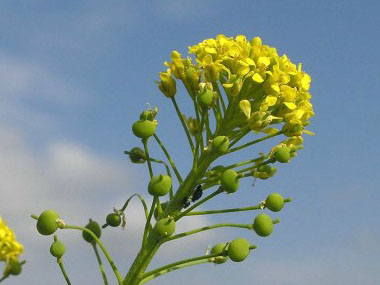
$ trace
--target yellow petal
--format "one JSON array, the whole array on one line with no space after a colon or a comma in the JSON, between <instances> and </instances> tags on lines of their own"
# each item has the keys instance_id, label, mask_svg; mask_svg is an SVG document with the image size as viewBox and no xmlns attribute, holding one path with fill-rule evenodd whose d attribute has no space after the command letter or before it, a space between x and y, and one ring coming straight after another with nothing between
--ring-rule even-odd
<instances>
[{"instance_id":1,"label":"yellow petal","mask_svg":"<svg viewBox=\"0 0 380 285\"><path fill-rule=\"evenodd\" d=\"M301 80L301 87L305 90L309 90L311 81L311 77L308 74L304 74L304 75Z\"/></svg>"},{"instance_id":2,"label":"yellow petal","mask_svg":"<svg viewBox=\"0 0 380 285\"><path fill-rule=\"evenodd\" d=\"M252 77L252 80L258 83L262 83L264 80L260 74L259 73L255 73Z\"/></svg>"},{"instance_id":3,"label":"yellow petal","mask_svg":"<svg viewBox=\"0 0 380 285\"><path fill-rule=\"evenodd\" d=\"M303 130L303 132L311 136L314 136L315 134L315 133L308 130Z\"/></svg>"},{"instance_id":4,"label":"yellow petal","mask_svg":"<svg viewBox=\"0 0 380 285\"><path fill-rule=\"evenodd\" d=\"M271 85L272 90L273 90L277 93L281 92L280 91L280 88L278 84L276 83L275 83Z\"/></svg>"},{"instance_id":5,"label":"yellow petal","mask_svg":"<svg viewBox=\"0 0 380 285\"><path fill-rule=\"evenodd\" d=\"M262 65L266 67L270 65L270 59L267 57L259 57L258 60L258 65Z\"/></svg>"},{"instance_id":6,"label":"yellow petal","mask_svg":"<svg viewBox=\"0 0 380 285\"><path fill-rule=\"evenodd\" d=\"M251 105L249 101L247 100L242 100L239 102L239 106L242 111L249 120L251 113Z\"/></svg>"},{"instance_id":7,"label":"yellow petal","mask_svg":"<svg viewBox=\"0 0 380 285\"><path fill-rule=\"evenodd\" d=\"M206 47L205 50L207 53L216 54L217 52L215 48L210 47Z\"/></svg>"},{"instance_id":8,"label":"yellow petal","mask_svg":"<svg viewBox=\"0 0 380 285\"><path fill-rule=\"evenodd\" d=\"M221 85L226 88L231 88L233 85L233 83L225 83Z\"/></svg>"},{"instance_id":9,"label":"yellow petal","mask_svg":"<svg viewBox=\"0 0 380 285\"><path fill-rule=\"evenodd\" d=\"M291 102L284 102L284 104L288 109L293 110L297 108L296 104L295 104Z\"/></svg>"},{"instance_id":10,"label":"yellow petal","mask_svg":"<svg viewBox=\"0 0 380 285\"><path fill-rule=\"evenodd\" d=\"M272 134L274 134L278 132L279 130L275 128L267 128L261 131L263 132L263 133L271 135Z\"/></svg>"},{"instance_id":11,"label":"yellow petal","mask_svg":"<svg viewBox=\"0 0 380 285\"><path fill-rule=\"evenodd\" d=\"M268 104L269 106L273 106L275 105L277 101L277 97L275 96L270 95L266 97L265 100Z\"/></svg>"}]
</instances>

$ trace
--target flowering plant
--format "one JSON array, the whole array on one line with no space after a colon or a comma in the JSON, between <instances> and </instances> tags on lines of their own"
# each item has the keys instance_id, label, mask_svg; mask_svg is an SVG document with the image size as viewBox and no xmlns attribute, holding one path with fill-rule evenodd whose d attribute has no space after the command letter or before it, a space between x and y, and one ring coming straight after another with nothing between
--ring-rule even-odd
<instances>
[{"instance_id":1,"label":"flowering plant","mask_svg":"<svg viewBox=\"0 0 380 285\"><path fill-rule=\"evenodd\" d=\"M19 275L22 270L22 266L26 261L19 262L19 257L23 252L23 246L17 241L13 230L9 228L0 216L0 262L5 262L5 266L4 270L3 275L0 279L0 283L11 275Z\"/></svg>"},{"instance_id":2,"label":"flowering plant","mask_svg":"<svg viewBox=\"0 0 380 285\"><path fill-rule=\"evenodd\" d=\"M309 91L311 78L302 68L302 64L294 65L286 55L279 56L275 48L263 44L259 37L248 40L242 35L231 38L219 34L215 39L208 39L189 48L189 54L195 57L183 58L179 52L173 50L170 62L165 62L167 70L159 73L158 88L172 103L184 130L192 155L192 166L186 176L182 176L164 144L158 136L157 108L145 110L131 127L134 135L141 139L143 148L135 147L125 152L133 163L147 163L150 179L147 189L153 199L150 209L140 193L132 195L120 209L116 209L107 216L103 228L125 226L125 211L133 197L137 197L144 207L146 220L140 250L126 275L122 275L101 241L101 228L97 222L92 220L84 227L66 224L54 210L47 210L38 216L32 215L37 221L37 230L44 235L51 235L59 229L73 229L82 231L83 238L93 246L105 284L108 283L97 247L101 248L112 269L119 284L140 284L177 269L203 263L221 264L229 261L242 262L256 246L243 237L217 244L207 254L179 261L148 271L148 266L161 245L183 237L222 227L241 228L254 231L258 236L265 237L271 234L278 219L273 219L262 211L266 209L278 213L291 198L284 199L278 192L270 193L265 200L248 207L201 211L196 208L212 199L225 195L237 195L241 179L269 179L277 172L276 163L289 163L302 147L304 133L314 135L305 129L314 115ZM261 211L250 224L220 223L180 233L176 233L176 225L186 216L221 214L254 210ZM285 137L282 141L273 145L268 153L259 153L254 157L228 165L213 165L220 158L278 136ZM192 103L194 112L192 116L184 116L176 100L178 82L182 82ZM65 271L62 260L65 250L64 244L55 236L50 251L57 260L68 285L70 281ZM152 157L148 147L152 139L160 146L167 161ZM165 165L166 173L160 173L153 167L157 164ZM243 138L249 138L249 142L238 145Z\"/></svg>"}]
</instances>

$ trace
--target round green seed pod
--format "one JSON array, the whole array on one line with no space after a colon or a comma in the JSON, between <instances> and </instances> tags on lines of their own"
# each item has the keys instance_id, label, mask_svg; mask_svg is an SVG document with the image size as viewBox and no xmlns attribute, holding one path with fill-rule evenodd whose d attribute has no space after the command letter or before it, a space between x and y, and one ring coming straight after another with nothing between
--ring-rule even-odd
<instances>
[{"instance_id":1,"label":"round green seed pod","mask_svg":"<svg viewBox=\"0 0 380 285\"><path fill-rule=\"evenodd\" d=\"M264 237L268 236L273 232L273 228L274 228L272 219L267 214L263 213L260 214L255 217L253 227L254 230L259 236Z\"/></svg>"},{"instance_id":2,"label":"round green seed pod","mask_svg":"<svg viewBox=\"0 0 380 285\"><path fill-rule=\"evenodd\" d=\"M135 147L130 150L129 155L131 162L136 163L144 163L146 161L146 157L145 153L142 149L138 147Z\"/></svg>"},{"instance_id":3,"label":"round green seed pod","mask_svg":"<svg viewBox=\"0 0 380 285\"><path fill-rule=\"evenodd\" d=\"M218 243L220 244L216 244L211 250L211 255L215 254L219 254L226 250L226 243ZM228 259L228 257L226 256L221 256L217 257L214 257L214 261L212 261L216 264L221 264L225 263Z\"/></svg>"},{"instance_id":4,"label":"round green seed pod","mask_svg":"<svg viewBox=\"0 0 380 285\"><path fill-rule=\"evenodd\" d=\"M111 226L112 227L116 227L120 226L121 222L121 218L120 215L119 215L115 213L111 213L107 215L106 220L107 224Z\"/></svg>"},{"instance_id":5,"label":"round green seed pod","mask_svg":"<svg viewBox=\"0 0 380 285\"><path fill-rule=\"evenodd\" d=\"M164 219L160 219L156 224L154 228L155 232L161 237L167 237L172 235L175 231L175 221L171 218L162 218Z\"/></svg>"},{"instance_id":6,"label":"round green seed pod","mask_svg":"<svg viewBox=\"0 0 380 285\"><path fill-rule=\"evenodd\" d=\"M53 242L50 248L50 251L51 255L57 258L61 258L64 255L65 251L65 246L61 241L57 240L58 241Z\"/></svg>"},{"instance_id":7,"label":"round green seed pod","mask_svg":"<svg viewBox=\"0 0 380 285\"><path fill-rule=\"evenodd\" d=\"M156 207L154 211L154 217L157 221L159 219L158 214L158 208ZM167 204L168 206L168 201L161 203L161 207L163 211L165 211Z\"/></svg>"},{"instance_id":8,"label":"round green seed pod","mask_svg":"<svg viewBox=\"0 0 380 285\"><path fill-rule=\"evenodd\" d=\"M156 127L153 121L147 120L140 120L138 121L137 121L133 124L132 129L133 133L138 137L144 139L148 138L154 134L156 129Z\"/></svg>"},{"instance_id":9,"label":"round green seed pod","mask_svg":"<svg viewBox=\"0 0 380 285\"><path fill-rule=\"evenodd\" d=\"M90 219L88 224L85 227L89 230L93 232L96 236L98 238L102 237L101 236L101 229L98 223L97 222ZM82 235L83 239L88 242L90 243L95 242L95 239L88 233L84 231L83 230Z\"/></svg>"},{"instance_id":10,"label":"round green seed pod","mask_svg":"<svg viewBox=\"0 0 380 285\"><path fill-rule=\"evenodd\" d=\"M37 222L37 229L40 234L45 235L50 235L54 233L57 229L58 227L57 223L57 219L59 219L59 214L53 210L44 210L40 215Z\"/></svg>"},{"instance_id":11,"label":"round green seed pod","mask_svg":"<svg viewBox=\"0 0 380 285\"><path fill-rule=\"evenodd\" d=\"M285 202L284 203L284 198L278 193L271 193L266 199L265 203L265 207L274 212L277 212L281 210L284 206Z\"/></svg>"},{"instance_id":12,"label":"round green seed pod","mask_svg":"<svg viewBox=\"0 0 380 285\"><path fill-rule=\"evenodd\" d=\"M247 239L243 238L239 238L232 241L231 242L228 247L228 255L231 260L236 262L240 262L246 259L249 254L250 250L250 248L249 250L250 244Z\"/></svg>"},{"instance_id":13,"label":"round green seed pod","mask_svg":"<svg viewBox=\"0 0 380 285\"><path fill-rule=\"evenodd\" d=\"M214 138L211 145L212 147L212 151L215 153L219 154L223 154L228 152L229 145L229 141L228 137L224 136L218 136Z\"/></svg>"},{"instance_id":14,"label":"round green seed pod","mask_svg":"<svg viewBox=\"0 0 380 285\"><path fill-rule=\"evenodd\" d=\"M281 163L285 163L289 162L291 157L290 152L290 148L286 146L283 146L276 150L276 153L275 151L274 155L277 161Z\"/></svg>"},{"instance_id":15,"label":"round green seed pod","mask_svg":"<svg viewBox=\"0 0 380 285\"><path fill-rule=\"evenodd\" d=\"M21 273L22 269L22 267L20 263L16 260L11 260L13 261L10 261L9 265L9 269L8 273L12 275L19 275Z\"/></svg>"},{"instance_id":16,"label":"round green seed pod","mask_svg":"<svg viewBox=\"0 0 380 285\"><path fill-rule=\"evenodd\" d=\"M236 171L232 169L226 169L222 174L220 180L222 189L228 193L232 193L236 192L239 187L239 180L237 177L238 175Z\"/></svg>"},{"instance_id":17,"label":"round green seed pod","mask_svg":"<svg viewBox=\"0 0 380 285\"><path fill-rule=\"evenodd\" d=\"M202 107L211 107L211 106L213 102L214 95L212 91L213 90L205 89L206 90L197 97L199 105Z\"/></svg>"},{"instance_id":18,"label":"round green seed pod","mask_svg":"<svg viewBox=\"0 0 380 285\"><path fill-rule=\"evenodd\" d=\"M170 191L172 184L171 178L169 176L160 174L162 175L153 177L149 183L148 187L148 191L151 195L156 196L163 196L167 194Z\"/></svg>"}]
</instances>

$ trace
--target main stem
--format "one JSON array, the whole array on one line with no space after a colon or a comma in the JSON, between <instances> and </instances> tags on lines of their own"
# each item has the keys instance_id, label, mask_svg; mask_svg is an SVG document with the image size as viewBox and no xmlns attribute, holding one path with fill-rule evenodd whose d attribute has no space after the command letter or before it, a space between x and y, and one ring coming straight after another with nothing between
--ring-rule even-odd
<instances>
[{"instance_id":1,"label":"main stem","mask_svg":"<svg viewBox=\"0 0 380 285\"><path fill-rule=\"evenodd\" d=\"M162 239L157 236L154 231L150 231L145 244L140 250L136 257L123 282L124 285L137 285L141 281L146 270L150 262L162 243ZM164 212L164 216L172 215L170 214L181 209L183 200L196 185L197 181L199 180L215 158L212 154L206 154L201 156L197 169L193 168L178 189L172 201L167 206Z\"/></svg>"}]
</instances>

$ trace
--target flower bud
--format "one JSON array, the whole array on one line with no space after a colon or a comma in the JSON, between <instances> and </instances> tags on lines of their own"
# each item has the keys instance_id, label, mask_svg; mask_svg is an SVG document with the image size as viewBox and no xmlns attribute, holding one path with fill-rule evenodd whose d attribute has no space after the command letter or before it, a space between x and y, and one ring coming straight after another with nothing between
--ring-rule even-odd
<instances>
[{"instance_id":1,"label":"flower bud","mask_svg":"<svg viewBox=\"0 0 380 285\"><path fill-rule=\"evenodd\" d=\"M284 203L284 198L278 193L272 193L266 198L265 203L265 207L274 212L276 212L280 211L283 207L285 202Z\"/></svg>"},{"instance_id":2,"label":"flower bud","mask_svg":"<svg viewBox=\"0 0 380 285\"><path fill-rule=\"evenodd\" d=\"M243 238L239 238L232 241L231 242L228 247L228 255L231 260L236 262L240 262L246 259L249 254L250 250L250 244L247 239Z\"/></svg>"},{"instance_id":3,"label":"flower bud","mask_svg":"<svg viewBox=\"0 0 380 285\"><path fill-rule=\"evenodd\" d=\"M214 92L211 90L207 88L204 88L202 92L197 96L198 103L201 107L208 108L212 106L214 97Z\"/></svg>"},{"instance_id":4,"label":"flower bud","mask_svg":"<svg viewBox=\"0 0 380 285\"><path fill-rule=\"evenodd\" d=\"M211 144L212 151L215 153L220 155L228 152L229 142L229 141L228 137L224 136L218 136L214 138Z\"/></svg>"},{"instance_id":5,"label":"flower bud","mask_svg":"<svg viewBox=\"0 0 380 285\"><path fill-rule=\"evenodd\" d=\"M40 234L45 235L50 235L54 233L58 228L57 220L59 219L59 214L53 210L44 210L46 211L42 212L38 219L37 224L37 229Z\"/></svg>"},{"instance_id":6,"label":"flower bud","mask_svg":"<svg viewBox=\"0 0 380 285\"><path fill-rule=\"evenodd\" d=\"M20 274L22 270L22 267L20 263L16 260L13 260L9 262L8 269L5 270L9 273L7 274L15 275L15 276Z\"/></svg>"},{"instance_id":7,"label":"flower bud","mask_svg":"<svg viewBox=\"0 0 380 285\"><path fill-rule=\"evenodd\" d=\"M227 248L226 243L220 243L216 245L211 249L211 255L218 254L222 254L226 249ZM228 257L226 256L218 256L213 258L213 262L216 264L221 264L225 263L228 259Z\"/></svg>"},{"instance_id":8,"label":"flower bud","mask_svg":"<svg viewBox=\"0 0 380 285\"><path fill-rule=\"evenodd\" d=\"M230 194L231 193L233 193L237 191L239 187L239 182L238 175L236 171L232 169L226 169L222 174L220 179L221 185L221 189L225 191Z\"/></svg>"},{"instance_id":9,"label":"flower bud","mask_svg":"<svg viewBox=\"0 0 380 285\"><path fill-rule=\"evenodd\" d=\"M157 83L160 90L166 97L173 98L175 95L177 90L176 89L176 82L171 76L170 72L160 72L159 74L161 81Z\"/></svg>"},{"instance_id":10,"label":"flower bud","mask_svg":"<svg viewBox=\"0 0 380 285\"><path fill-rule=\"evenodd\" d=\"M134 147L129 151L129 155L131 162L136 163L145 163L146 159L146 157L145 153L142 149L138 147Z\"/></svg>"},{"instance_id":11,"label":"flower bud","mask_svg":"<svg viewBox=\"0 0 380 285\"><path fill-rule=\"evenodd\" d=\"M61 258L64 255L65 251L65 246L61 241L57 240L55 241L54 241L50 248L50 251L51 255L57 258Z\"/></svg>"},{"instance_id":12,"label":"flower bud","mask_svg":"<svg viewBox=\"0 0 380 285\"><path fill-rule=\"evenodd\" d=\"M142 139L144 139L148 138L154 134L156 129L156 125L153 121L147 120L141 120L137 121L133 124L132 129L133 133L138 137Z\"/></svg>"},{"instance_id":13,"label":"flower bud","mask_svg":"<svg viewBox=\"0 0 380 285\"><path fill-rule=\"evenodd\" d=\"M172 218L168 217L169 218L164 218L159 220L156 224L154 228L155 232L161 237L167 237L172 235L175 231L175 222Z\"/></svg>"},{"instance_id":14,"label":"flower bud","mask_svg":"<svg viewBox=\"0 0 380 285\"><path fill-rule=\"evenodd\" d=\"M290 152L291 151L289 147L285 146L281 146L283 147L278 148L274 154L274 156L278 162L282 163L286 163L289 162L291 157Z\"/></svg>"},{"instance_id":15,"label":"flower bud","mask_svg":"<svg viewBox=\"0 0 380 285\"><path fill-rule=\"evenodd\" d=\"M167 194L170 190L172 186L172 182L170 177L166 175L161 175L153 177L149 183L148 188L148 192L153 196L163 196Z\"/></svg>"},{"instance_id":16,"label":"flower bud","mask_svg":"<svg viewBox=\"0 0 380 285\"><path fill-rule=\"evenodd\" d=\"M112 227L116 227L120 226L121 222L121 218L120 215L119 215L115 213L111 213L107 215L106 220L107 224L111 226Z\"/></svg>"},{"instance_id":17,"label":"flower bud","mask_svg":"<svg viewBox=\"0 0 380 285\"><path fill-rule=\"evenodd\" d=\"M101 236L101 229L98 223L97 222L90 219L88 224L85 227L89 230L93 232L97 238L100 238ZM84 231L83 230L82 235L83 239L88 242L90 243L95 242L95 240L92 235Z\"/></svg>"},{"instance_id":18,"label":"flower bud","mask_svg":"<svg viewBox=\"0 0 380 285\"><path fill-rule=\"evenodd\" d=\"M274 228L272 219L267 214L263 213L259 214L258 214L254 220L253 228L254 230L259 236L264 237L268 236L272 233L273 229Z\"/></svg>"}]
</instances>

